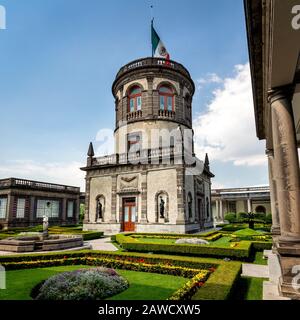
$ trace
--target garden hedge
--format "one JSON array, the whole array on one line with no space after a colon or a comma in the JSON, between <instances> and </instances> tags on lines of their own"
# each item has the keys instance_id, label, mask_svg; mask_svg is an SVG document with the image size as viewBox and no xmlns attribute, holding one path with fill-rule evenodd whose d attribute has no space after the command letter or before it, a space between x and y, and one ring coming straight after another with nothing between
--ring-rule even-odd
<instances>
[{"instance_id":1,"label":"garden hedge","mask_svg":"<svg viewBox=\"0 0 300 320\"><path fill-rule=\"evenodd\" d=\"M231 295L237 282L240 277L241 272L242 268L241 264L237 263L231 263L231 264L219 266L218 271L211 274L207 282L203 285L201 289L196 292L192 298L192 300L227 300L231 298Z\"/></svg>"},{"instance_id":2,"label":"garden hedge","mask_svg":"<svg viewBox=\"0 0 300 320\"><path fill-rule=\"evenodd\" d=\"M170 244L148 243L142 243L128 235L118 234L116 237L116 241L121 245L123 249L130 251L141 252L149 252L185 255L191 255L213 257L224 258L228 258L238 260L246 260L250 257L251 253L251 241L242 241L235 247L225 247L213 245L206 246L179 244Z\"/></svg>"},{"instance_id":3,"label":"garden hedge","mask_svg":"<svg viewBox=\"0 0 300 320\"><path fill-rule=\"evenodd\" d=\"M236 261L224 261L211 258L190 257L166 255L147 254L143 254L123 252L108 252L84 250L86 251L76 251L65 253L31 254L11 256L4 256L0 257L0 263L9 270L16 269L52 266L57 265L79 264L85 261L90 265L105 264L109 267L120 268L127 268L129 264L131 268L150 272L156 270L156 272L162 271L167 273L174 272L173 274L185 274L190 276L195 275L197 269L197 274L202 273L203 278L199 279L193 278L182 288L175 292L170 299L190 299L192 294L194 300L214 300L218 299L222 300L230 298L230 294L235 283L241 272L241 263ZM205 283L208 274L203 270L207 270L211 273Z\"/></svg>"}]
</instances>

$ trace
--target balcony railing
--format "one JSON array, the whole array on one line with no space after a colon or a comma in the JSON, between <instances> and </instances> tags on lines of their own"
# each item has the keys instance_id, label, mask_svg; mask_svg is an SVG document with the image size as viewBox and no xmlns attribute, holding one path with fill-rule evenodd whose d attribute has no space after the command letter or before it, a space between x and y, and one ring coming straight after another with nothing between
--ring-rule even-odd
<instances>
[{"instance_id":1,"label":"balcony railing","mask_svg":"<svg viewBox=\"0 0 300 320\"><path fill-rule=\"evenodd\" d=\"M142 116L142 111L140 110L136 110L138 111L131 112L127 114L127 121L133 120L139 118L143 117Z\"/></svg>"},{"instance_id":2,"label":"balcony railing","mask_svg":"<svg viewBox=\"0 0 300 320\"><path fill-rule=\"evenodd\" d=\"M140 59L133 61L126 65L121 68L117 74L116 79L120 77L123 74L129 71L140 68L147 67L151 67L151 66L155 67L159 66L160 67L170 68L171 69L176 70L182 73L186 76L190 78L190 75L186 68L181 64L174 61L166 61L165 59L155 58L143 58L145 59Z\"/></svg>"},{"instance_id":3,"label":"balcony railing","mask_svg":"<svg viewBox=\"0 0 300 320\"><path fill-rule=\"evenodd\" d=\"M162 148L148 149L143 149L139 151L119 154L115 154L99 157L95 157L92 162L92 166L113 165L132 163L151 163L159 161L165 159L172 159L176 158L181 159L182 155L182 148L180 144L179 146Z\"/></svg>"},{"instance_id":4,"label":"balcony railing","mask_svg":"<svg viewBox=\"0 0 300 320\"><path fill-rule=\"evenodd\" d=\"M56 184L41 182L15 178L10 178L8 179L4 179L0 180L0 189L15 187L26 188L42 190L47 190L65 192L79 193L81 188L77 187L69 186Z\"/></svg>"},{"instance_id":5,"label":"balcony railing","mask_svg":"<svg viewBox=\"0 0 300 320\"><path fill-rule=\"evenodd\" d=\"M164 110L159 110L158 112L158 116L160 117L175 118L175 113L174 111Z\"/></svg>"}]
</instances>

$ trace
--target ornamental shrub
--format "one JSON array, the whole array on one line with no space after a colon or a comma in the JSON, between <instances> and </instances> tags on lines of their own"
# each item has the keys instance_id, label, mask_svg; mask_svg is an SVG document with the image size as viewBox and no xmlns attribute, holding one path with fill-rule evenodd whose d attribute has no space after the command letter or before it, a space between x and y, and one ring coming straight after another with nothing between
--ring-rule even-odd
<instances>
[{"instance_id":1,"label":"ornamental shrub","mask_svg":"<svg viewBox=\"0 0 300 320\"><path fill-rule=\"evenodd\" d=\"M129 287L128 281L117 273L115 270L101 267L100 268L82 269L70 272L65 272L51 277L43 283L38 291L38 295L34 298L37 300L101 300L115 295L125 290Z\"/></svg>"},{"instance_id":2,"label":"ornamental shrub","mask_svg":"<svg viewBox=\"0 0 300 320\"><path fill-rule=\"evenodd\" d=\"M236 221L236 214L234 213L227 213L224 218L230 223L232 223Z\"/></svg>"},{"instance_id":3,"label":"ornamental shrub","mask_svg":"<svg viewBox=\"0 0 300 320\"><path fill-rule=\"evenodd\" d=\"M271 215L270 213L266 215L266 219L265 220L267 224L272 224L272 213Z\"/></svg>"}]
</instances>

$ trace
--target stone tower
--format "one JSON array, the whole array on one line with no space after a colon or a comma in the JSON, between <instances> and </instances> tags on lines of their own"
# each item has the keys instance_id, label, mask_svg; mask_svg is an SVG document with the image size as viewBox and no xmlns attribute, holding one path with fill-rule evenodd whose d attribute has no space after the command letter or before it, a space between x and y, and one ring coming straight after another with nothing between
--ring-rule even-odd
<instances>
[{"instance_id":1,"label":"stone tower","mask_svg":"<svg viewBox=\"0 0 300 320\"><path fill-rule=\"evenodd\" d=\"M192 102L195 86L187 69L177 62L156 58L146 58L131 62L120 69L112 86L112 91L115 101L116 122L115 127L115 153L100 158L94 157L93 145L89 146L87 166L81 170L86 171L86 211L84 228L88 230L100 230L110 234L122 231L151 232L175 232L179 233L196 232L206 227L212 226L211 201L210 196L211 184L210 180L213 175L210 171L208 155L203 163L195 157L192 124Z\"/></svg>"}]
</instances>

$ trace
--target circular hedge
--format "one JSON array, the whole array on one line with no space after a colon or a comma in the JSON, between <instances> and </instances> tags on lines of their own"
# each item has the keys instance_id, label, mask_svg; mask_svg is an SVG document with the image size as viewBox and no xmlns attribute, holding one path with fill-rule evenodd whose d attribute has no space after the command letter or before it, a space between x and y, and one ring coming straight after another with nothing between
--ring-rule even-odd
<instances>
[{"instance_id":1,"label":"circular hedge","mask_svg":"<svg viewBox=\"0 0 300 320\"><path fill-rule=\"evenodd\" d=\"M98 267L100 268L82 269L70 272L66 272L53 276L34 287L32 291L32 297L37 300L101 300L117 294L125 290L129 287L128 281L117 273L115 270L106 268Z\"/></svg>"}]
</instances>

